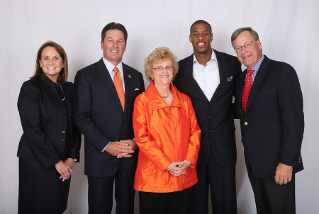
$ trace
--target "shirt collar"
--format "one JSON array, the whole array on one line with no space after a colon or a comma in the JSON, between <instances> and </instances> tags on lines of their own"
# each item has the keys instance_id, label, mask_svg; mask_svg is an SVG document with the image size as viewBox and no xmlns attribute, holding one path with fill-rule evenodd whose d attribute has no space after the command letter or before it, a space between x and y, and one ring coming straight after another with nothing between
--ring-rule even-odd
<instances>
[{"instance_id":1,"label":"shirt collar","mask_svg":"<svg viewBox=\"0 0 319 214\"><path fill-rule=\"evenodd\" d=\"M123 76L123 66L122 61L116 66L115 66L103 57L103 61L107 69L111 76L113 76L112 74L114 67L117 67L121 76Z\"/></svg>"},{"instance_id":2,"label":"shirt collar","mask_svg":"<svg viewBox=\"0 0 319 214\"><path fill-rule=\"evenodd\" d=\"M264 58L264 55L262 55L258 62L257 61L256 65L251 68L251 70L258 71Z\"/></svg>"},{"instance_id":3,"label":"shirt collar","mask_svg":"<svg viewBox=\"0 0 319 214\"><path fill-rule=\"evenodd\" d=\"M215 53L213 49L212 48L211 60L213 60L217 61L217 58ZM196 58L195 54L193 54L193 61L194 65L196 61L198 63L197 59Z\"/></svg>"}]
</instances>

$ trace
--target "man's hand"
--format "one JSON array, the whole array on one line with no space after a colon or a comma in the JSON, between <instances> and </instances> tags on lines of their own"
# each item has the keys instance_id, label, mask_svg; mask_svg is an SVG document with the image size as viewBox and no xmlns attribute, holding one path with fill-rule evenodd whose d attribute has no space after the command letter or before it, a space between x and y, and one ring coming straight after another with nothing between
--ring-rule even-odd
<instances>
[{"instance_id":1,"label":"man's hand","mask_svg":"<svg viewBox=\"0 0 319 214\"><path fill-rule=\"evenodd\" d=\"M118 148L124 149L129 151L124 153L119 154L117 157L118 158L128 157L132 157L131 153L135 153L134 152L137 148L137 145L135 140L120 140L121 145L118 145ZM133 152L129 152L130 151L132 151L133 149Z\"/></svg>"},{"instance_id":2,"label":"man's hand","mask_svg":"<svg viewBox=\"0 0 319 214\"><path fill-rule=\"evenodd\" d=\"M56 165L55 163L55 167L58 172L61 176L58 178L63 180L61 181L63 181L70 178L71 172L72 174L72 169L66 164L62 161L60 160Z\"/></svg>"},{"instance_id":3,"label":"man's hand","mask_svg":"<svg viewBox=\"0 0 319 214\"><path fill-rule=\"evenodd\" d=\"M67 159L63 162L68 165L71 169L71 174L75 163L74 159L70 158Z\"/></svg>"},{"instance_id":4,"label":"man's hand","mask_svg":"<svg viewBox=\"0 0 319 214\"><path fill-rule=\"evenodd\" d=\"M112 142L106 147L105 151L112 155L118 157L119 159L119 155L123 155L121 157L127 156L130 157L132 156L130 154L134 153L134 149L133 151L134 146L128 143L127 141L133 141L131 140L127 140L123 141L116 141ZM134 140L134 143L136 146L135 142Z\"/></svg>"},{"instance_id":5,"label":"man's hand","mask_svg":"<svg viewBox=\"0 0 319 214\"><path fill-rule=\"evenodd\" d=\"M282 185L282 184L286 184L291 181L292 177L292 175L293 167L291 166L286 165L281 163L279 163L276 169L275 178L276 183Z\"/></svg>"}]
</instances>

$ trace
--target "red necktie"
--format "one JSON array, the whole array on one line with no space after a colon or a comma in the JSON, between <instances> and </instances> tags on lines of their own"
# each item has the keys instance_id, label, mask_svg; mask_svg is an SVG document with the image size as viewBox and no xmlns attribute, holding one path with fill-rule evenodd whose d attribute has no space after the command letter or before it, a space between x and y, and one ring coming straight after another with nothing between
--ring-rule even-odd
<instances>
[{"instance_id":1,"label":"red necktie","mask_svg":"<svg viewBox=\"0 0 319 214\"><path fill-rule=\"evenodd\" d=\"M125 104L125 95L124 93L122 80L117 67L114 67L113 71L115 72L114 79L113 78L115 88L117 92L121 105L123 109L124 112Z\"/></svg>"},{"instance_id":2,"label":"red necktie","mask_svg":"<svg viewBox=\"0 0 319 214\"><path fill-rule=\"evenodd\" d=\"M247 74L247 75L244 86L242 94L242 107L244 114L246 113L247 103L251 87L252 87L252 78L251 76L254 71L255 70L249 70Z\"/></svg>"}]
</instances>

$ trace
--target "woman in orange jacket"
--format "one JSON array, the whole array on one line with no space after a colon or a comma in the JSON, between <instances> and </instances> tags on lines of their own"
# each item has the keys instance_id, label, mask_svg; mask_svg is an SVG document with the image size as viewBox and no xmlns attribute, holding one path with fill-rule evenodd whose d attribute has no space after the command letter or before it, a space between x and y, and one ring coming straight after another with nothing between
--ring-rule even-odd
<instances>
[{"instance_id":1,"label":"woman in orange jacket","mask_svg":"<svg viewBox=\"0 0 319 214\"><path fill-rule=\"evenodd\" d=\"M142 214L188 213L188 205L190 202L191 187L197 182L196 165L200 144L200 137L201 133L190 98L186 95L179 92L171 83L175 76L178 70L178 64L176 58L168 48L161 47L156 49L145 61L145 74L150 83L146 91L138 96L135 100L133 118L133 124L136 141L139 149L138 163L135 176L134 189L139 191L140 210Z\"/></svg>"}]
</instances>

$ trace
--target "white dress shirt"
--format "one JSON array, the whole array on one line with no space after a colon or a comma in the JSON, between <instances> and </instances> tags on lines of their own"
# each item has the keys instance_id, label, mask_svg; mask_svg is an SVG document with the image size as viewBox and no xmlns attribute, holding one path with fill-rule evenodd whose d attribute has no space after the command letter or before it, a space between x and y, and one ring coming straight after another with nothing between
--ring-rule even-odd
<instances>
[{"instance_id":1,"label":"white dress shirt","mask_svg":"<svg viewBox=\"0 0 319 214\"><path fill-rule=\"evenodd\" d=\"M124 75L123 70L123 66L121 61L117 66L115 66L111 63L108 61L103 57L103 61L106 67L109 72L110 76L113 82L114 78L115 72L113 71L114 67L117 67L119 71L120 76L121 76L123 86L124 94L125 92L125 84L123 76Z\"/></svg>"},{"instance_id":2,"label":"white dress shirt","mask_svg":"<svg viewBox=\"0 0 319 214\"><path fill-rule=\"evenodd\" d=\"M210 101L216 89L220 83L220 78L217 59L214 50L212 50L212 52L211 59L207 62L206 66L201 65L197 60L195 54L194 55L193 72L193 76L208 100Z\"/></svg>"}]
</instances>

